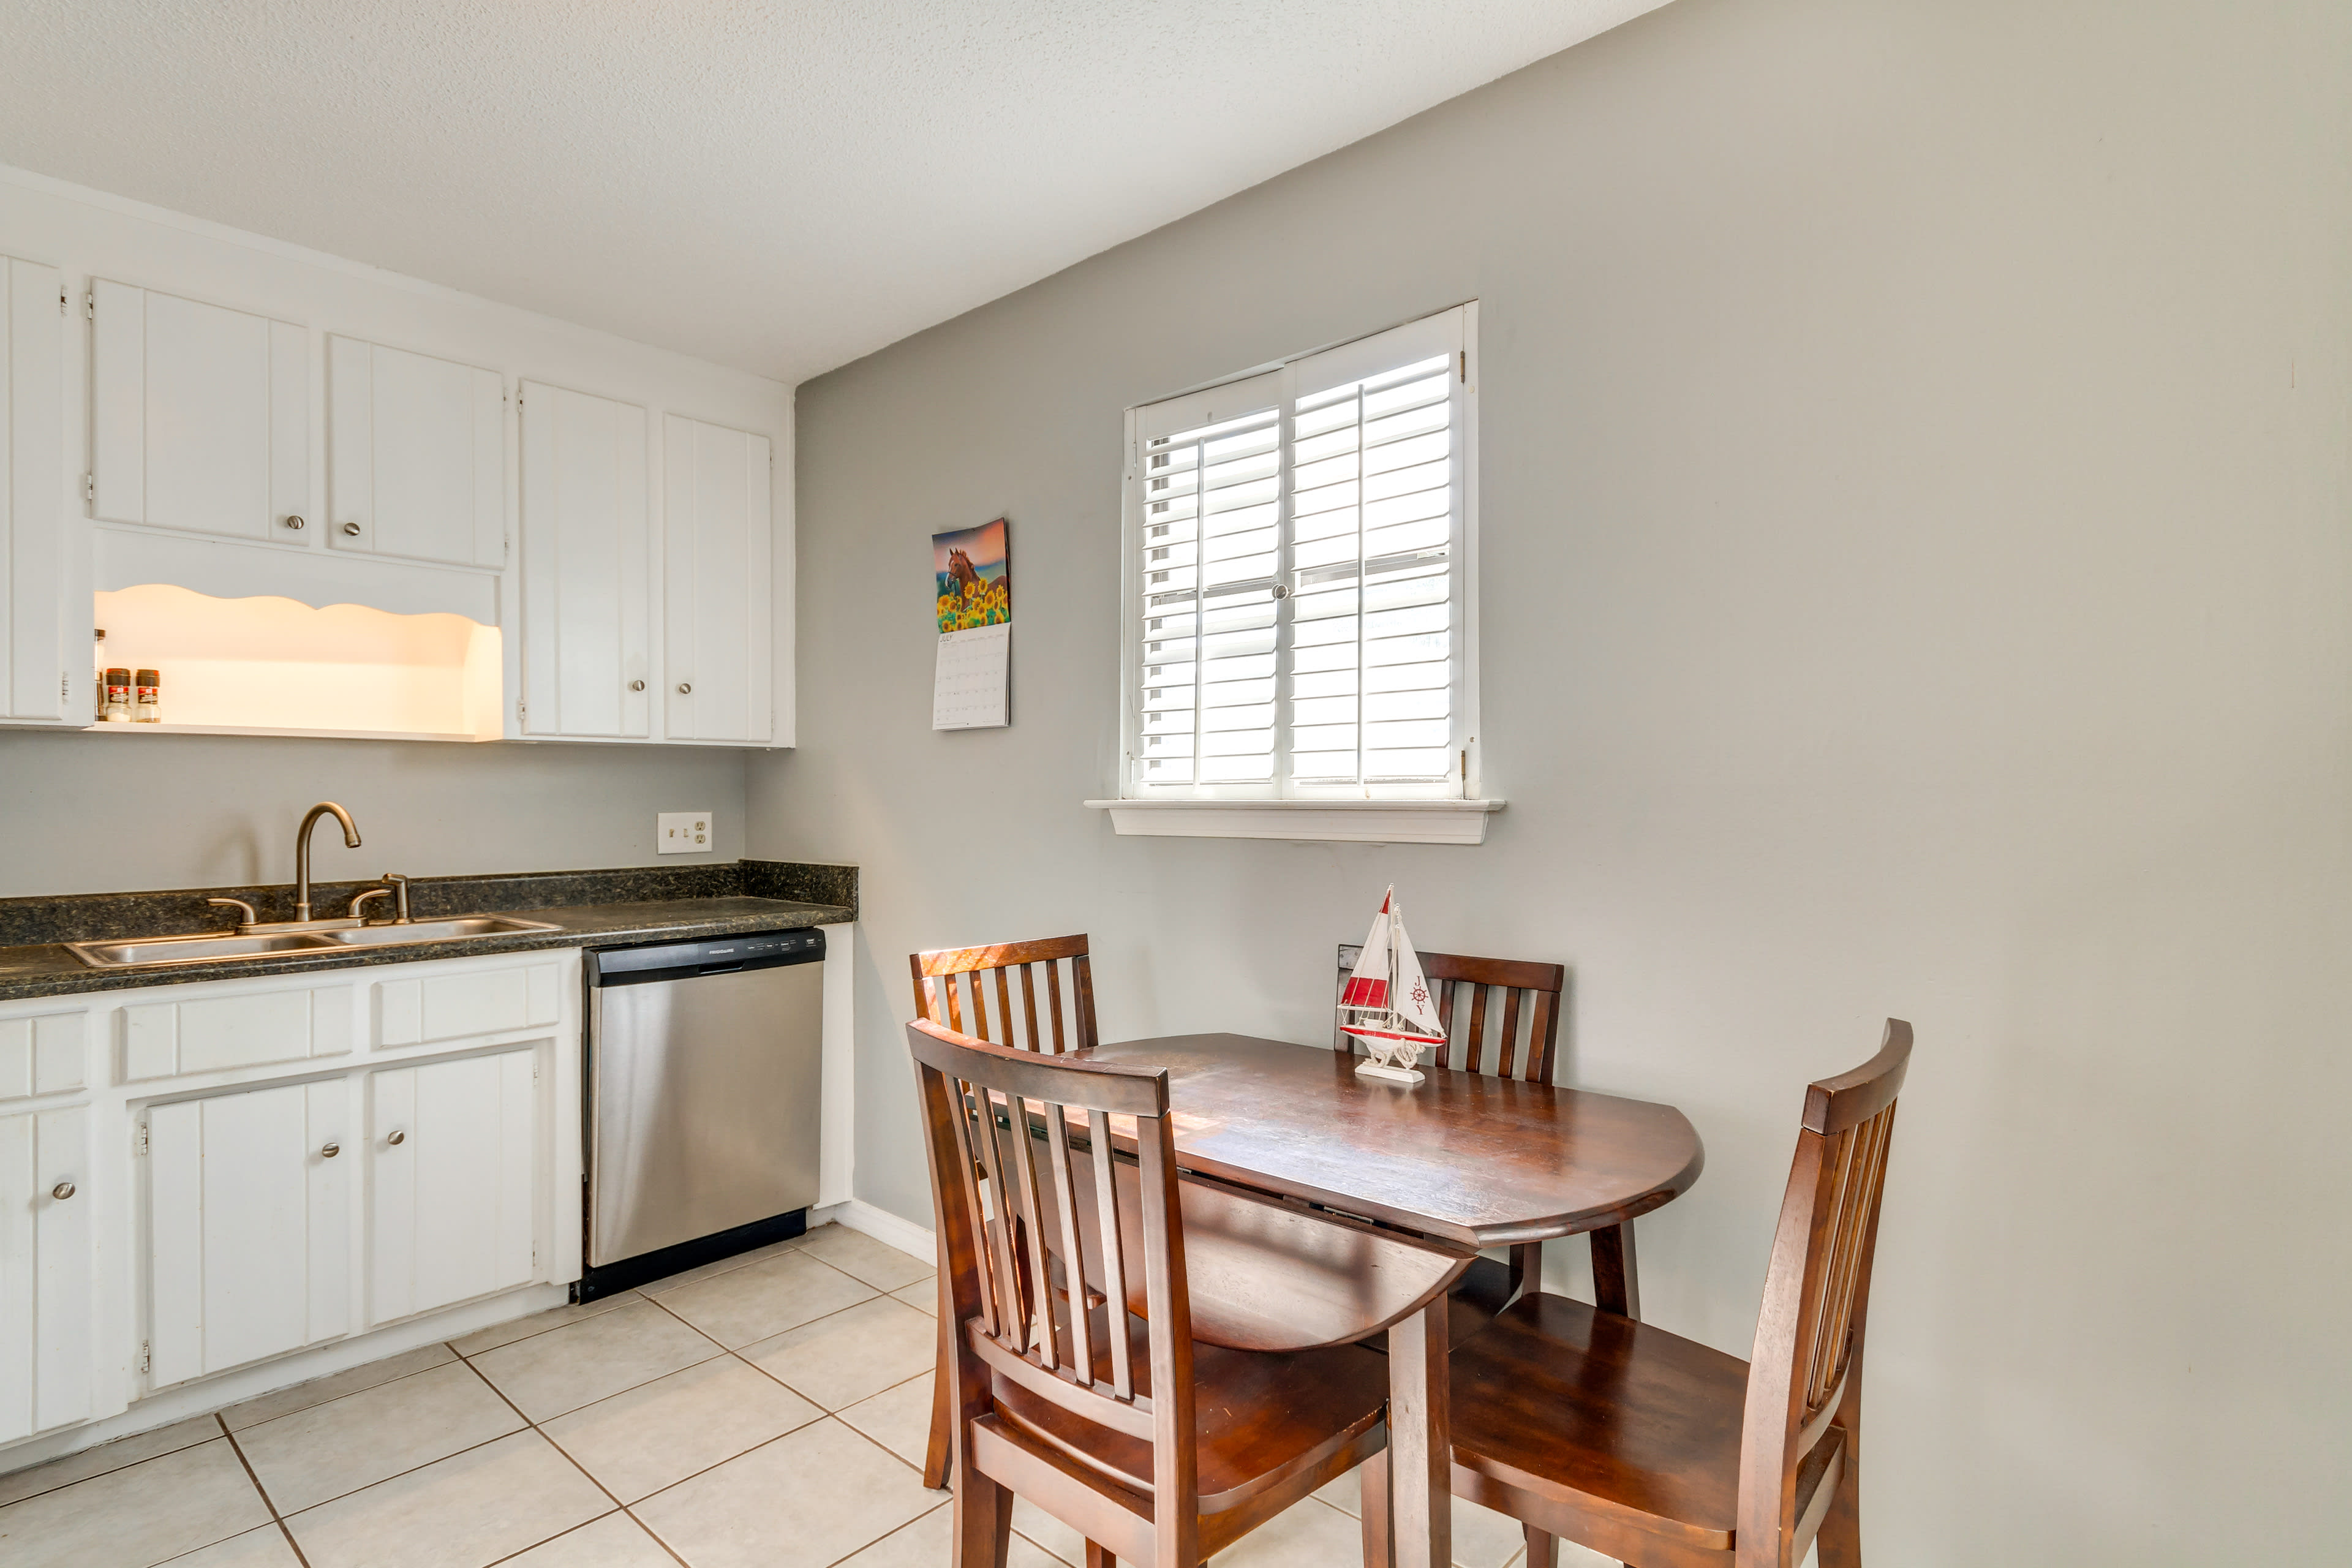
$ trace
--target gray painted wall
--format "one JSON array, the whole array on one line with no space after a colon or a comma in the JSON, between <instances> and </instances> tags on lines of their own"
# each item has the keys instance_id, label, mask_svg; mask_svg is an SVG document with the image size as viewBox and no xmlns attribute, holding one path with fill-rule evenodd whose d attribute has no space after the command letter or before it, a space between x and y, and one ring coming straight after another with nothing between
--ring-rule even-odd
<instances>
[{"instance_id":1,"label":"gray painted wall","mask_svg":"<svg viewBox=\"0 0 2352 1568\"><path fill-rule=\"evenodd\" d=\"M0 731L0 897L292 881L292 835L312 803L333 798L351 811L364 838L362 849L348 850L330 823L317 832L313 870L320 878L593 868L656 863L655 814L662 810L716 810L718 840L710 855L660 858L659 863L683 865L740 858L743 841L744 758L740 751L515 743L465 744L159 735L62 734Z\"/></svg>"},{"instance_id":2,"label":"gray painted wall","mask_svg":"<svg viewBox=\"0 0 2352 1568\"><path fill-rule=\"evenodd\" d=\"M751 763L751 854L862 865L857 1191L904 1216L929 1215L900 1024L912 949L1087 930L1111 1037L1213 1027L1323 1040L1334 944L1360 938L1391 879L1429 948L1567 961L1574 973L1565 1079L1685 1107L1709 1149L1696 1191L1640 1225L1644 1299L1655 1321L1745 1354L1805 1081L1861 1060L1890 1012L1915 1019L1920 1045L1895 1149L1873 1321L1867 1527L1873 1555L1909 1564L2315 1561L2341 1553L2323 1504L2352 1463L2348 1095L2352 1083L2352 530L2347 527L2352 289L2352 11L2339 4L1683 2L800 389L803 748ZM1120 410L1134 403L1475 296L1484 303L1484 736L1489 791L1511 800L1483 848L1385 848L1118 838L1080 803L1115 779ZM1010 516L1017 605L1010 731L931 733L929 532Z\"/></svg>"}]
</instances>

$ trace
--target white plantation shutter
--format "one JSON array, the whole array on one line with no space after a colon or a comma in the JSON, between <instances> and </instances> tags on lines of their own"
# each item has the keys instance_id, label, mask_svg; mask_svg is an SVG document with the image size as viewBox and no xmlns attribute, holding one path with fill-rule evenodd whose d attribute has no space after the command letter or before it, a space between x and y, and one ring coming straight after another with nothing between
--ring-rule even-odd
<instances>
[{"instance_id":1,"label":"white plantation shutter","mask_svg":"<svg viewBox=\"0 0 2352 1568\"><path fill-rule=\"evenodd\" d=\"M1133 410L1129 498L1129 794L1222 797L1427 796L1460 794L1465 734L1468 448L1471 402L1466 306L1234 383Z\"/></svg>"}]
</instances>

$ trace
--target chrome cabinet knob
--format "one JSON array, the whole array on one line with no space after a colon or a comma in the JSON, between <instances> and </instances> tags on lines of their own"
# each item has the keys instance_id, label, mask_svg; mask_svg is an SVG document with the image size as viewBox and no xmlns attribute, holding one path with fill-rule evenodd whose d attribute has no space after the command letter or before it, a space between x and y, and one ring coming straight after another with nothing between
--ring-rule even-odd
<instances>
[{"instance_id":1,"label":"chrome cabinet knob","mask_svg":"<svg viewBox=\"0 0 2352 1568\"><path fill-rule=\"evenodd\" d=\"M692 689L690 682L680 682L676 689L679 694L690 694Z\"/></svg>"},{"instance_id":2,"label":"chrome cabinet knob","mask_svg":"<svg viewBox=\"0 0 2352 1568\"><path fill-rule=\"evenodd\" d=\"M362 526L354 521L347 521L341 527L341 531L346 536L357 537L362 531Z\"/></svg>"},{"instance_id":3,"label":"chrome cabinet knob","mask_svg":"<svg viewBox=\"0 0 2352 1568\"><path fill-rule=\"evenodd\" d=\"M305 526L305 521L303 518L298 515L289 515L283 520L285 528L295 531L301 531Z\"/></svg>"},{"instance_id":4,"label":"chrome cabinet knob","mask_svg":"<svg viewBox=\"0 0 2352 1568\"><path fill-rule=\"evenodd\" d=\"M340 1142L331 1141L323 1145L320 1151L320 1157L324 1159L331 1159L337 1157L341 1151Z\"/></svg>"},{"instance_id":5,"label":"chrome cabinet knob","mask_svg":"<svg viewBox=\"0 0 2352 1568\"><path fill-rule=\"evenodd\" d=\"M74 1196L77 1189L73 1182L69 1179L58 1182L51 1190L51 1196L58 1201L65 1201Z\"/></svg>"},{"instance_id":6,"label":"chrome cabinet knob","mask_svg":"<svg viewBox=\"0 0 2352 1568\"><path fill-rule=\"evenodd\" d=\"M404 1142L406 1135L404 1131L395 1130L387 1136L387 1143L394 1146L397 1146Z\"/></svg>"},{"instance_id":7,"label":"chrome cabinet knob","mask_svg":"<svg viewBox=\"0 0 2352 1568\"><path fill-rule=\"evenodd\" d=\"M646 688L646 681L640 679L631 680L629 684L629 689L634 692L643 691Z\"/></svg>"}]
</instances>

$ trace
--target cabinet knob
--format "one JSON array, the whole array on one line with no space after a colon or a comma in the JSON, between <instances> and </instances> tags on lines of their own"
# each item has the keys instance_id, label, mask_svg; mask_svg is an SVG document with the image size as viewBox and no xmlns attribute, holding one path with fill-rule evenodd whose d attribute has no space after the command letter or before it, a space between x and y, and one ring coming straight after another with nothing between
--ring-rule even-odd
<instances>
[{"instance_id":1,"label":"cabinet knob","mask_svg":"<svg viewBox=\"0 0 2352 1568\"><path fill-rule=\"evenodd\" d=\"M77 1189L73 1182L68 1179L58 1182L52 1189L50 1195L55 1199L60 1201L68 1200L74 1196Z\"/></svg>"},{"instance_id":2,"label":"cabinet knob","mask_svg":"<svg viewBox=\"0 0 2352 1568\"><path fill-rule=\"evenodd\" d=\"M632 680L629 684L629 689L634 692L645 690L646 682L641 679Z\"/></svg>"},{"instance_id":3,"label":"cabinet knob","mask_svg":"<svg viewBox=\"0 0 2352 1568\"><path fill-rule=\"evenodd\" d=\"M362 531L360 524L354 521L347 521L341 527L341 531L345 535L356 537Z\"/></svg>"},{"instance_id":4,"label":"cabinet knob","mask_svg":"<svg viewBox=\"0 0 2352 1568\"><path fill-rule=\"evenodd\" d=\"M388 1144L397 1146L404 1142L406 1135L404 1131L395 1130L389 1134L387 1138Z\"/></svg>"},{"instance_id":5,"label":"cabinet knob","mask_svg":"<svg viewBox=\"0 0 2352 1568\"><path fill-rule=\"evenodd\" d=\"M335 1158L341 1152L340 1143L336 1142L329 1142L322 1146L320 1151L320 1157L326 1159Z\"/></svg>"},{"instance_id":6,"label":"cabinet knob","mask_svg":"<svg viewBox=\"0 0 2352 1568\"><path fill-rule=\"evenodd\" d=\"M677 689L679 694L690 694L692 689L690 682L680 682L677 686Z\"/></svg>"},{"instance_id":7,"label":"cabinet knob","mask_svg":"<svg viewBox=\"0 0 2352 1568\"><path fill-rule=\"evenodd\" d=\"M289 515L284 520L284 526L289 530L299 531L305 527L305 521L303 518L298 515Z\"/></svg>"}]
</instances>

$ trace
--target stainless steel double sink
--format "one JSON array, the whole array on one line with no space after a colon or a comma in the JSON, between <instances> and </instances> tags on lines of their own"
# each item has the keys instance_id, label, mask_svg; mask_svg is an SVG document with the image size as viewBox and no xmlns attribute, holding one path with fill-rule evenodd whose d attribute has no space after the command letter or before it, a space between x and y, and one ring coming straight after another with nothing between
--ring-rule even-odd
<instances>
[{"instance_id":1,"label":"stainless steel double sink","mask_svg":"<svg viewBox=\"0 0 2352 1568\"><path fill-rule=\"evenodd\" d=\"M479 915L394 924L353 925L341 929L241 934L205 933L152 938L87 941L64 944L84 963L97 968L142 967L312 954L338 950L438 942L496 934L557 931L557 925L504 916Z\"/></svg>"}]
</instances>

